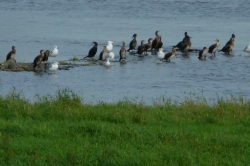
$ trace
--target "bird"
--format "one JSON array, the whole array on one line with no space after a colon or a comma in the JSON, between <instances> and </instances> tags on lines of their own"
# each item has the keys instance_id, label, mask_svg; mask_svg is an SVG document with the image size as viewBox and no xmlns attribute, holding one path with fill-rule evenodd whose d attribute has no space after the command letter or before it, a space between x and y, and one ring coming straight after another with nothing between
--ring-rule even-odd
<instances>
[{"instance_id":1,"label":"bird","mask_svg":"<svg viewBox=\"0 0 250 166\"><path fill-rule=\"evenodd\" d=\"M91 49L90 47L90 49L87 56L84 58L92 58L96 55L98 47L98 43L97 42L93 42L93 45Z\"/></svg>"},{"instance_id":2,"label":"bird","mask_svg":"<svg viewBox=\"0 0 250 166\"><path fill-rule=\"evenodd\" d=\"M99 60L103 61L104 60L105 60L108 55L108 51L106 47L107 46L104 46L102 51L100 52L99 56Z\"/></svg>"},{"instance_id":3,"label":"bird","mask_svg":"<svg viewBox=\"0 0 250 166\"><path fill-rule=\"evenodd\" d=\"M210 46L208 52L208 53L213 54L211 55L215 56L216 52L218 49L220 45L219 41L220 40L216 39L215 43Z\"/></svg>"},{"instance_id":4,"label":"bird","mask_svg":"<svg viewBox=\"0 0 250 166\"><path fill-rule=\"evenodd\" d=\"M250 44L244 48L244 51L250 53Z\"/></svg>"},{"instance_id":5,"label":"bird","mask_svg":"<svg viewBox=\"0 0 250 166\"><path fill-rule=\"evenodd\" d=\"M107 67L111 66L110 58L109 57L105 59L107 60L104 62L105 67L106 66Z\"/></svg>"},{"instance_id":6,"label":"bird","mask_svg":"<svg viewBox=\"0 0 250 166\"><path fill-rule=\"evenodd\" d=\"M119 50L120 59L119 60L120 62L125 60L126 58L126 51L127 53L125 46L125 42L123 41L121 45L120 52Z\"/></svg>"},{"instance_id":7,"label":"bird","mask_svg":"<svg viewBox=\"0 0 250 166\"><path fill-rule=\"evenodd\" d=\"M225 45L220 51L224 52L226 54L230 54L232 51L234 46L235 36L236 38L235 34L232 34L230 39L229 40Z\"/></svg>"},{"instance_id":8,"label":"bird","mask_svg":"<svg viewBox=\"0 0 250 166\"><path fill-rule=\"evenodd\" d=\"M203 49L199 51L198 59L201 60L205 60L206 58L206 56L209 50L207 47L203 47Z\"/></svg>"},{"instance_id":9,"label":"bird","mask_svg":"<svg viewBox=\"0 0 250 166\"><path fill-rule=\"evenodd\" d=\"M112 41L108 41L108 43L106 47L109 53L110 52L113 50L113 42Z\"/></svg>"},{"instance_id":10,"label":"bird","mask_svg":"<svg viewBox=\"0 0 250 166\"><path fill-rule=\"evenodd\" d=\"M184 37L182 41L184 42L182 43L186 43L189 42L191 37L189 36L187 32L185 32L184 35Z\"/></svg>"},{"instance_id":11,"label":"bird","mask_svg":"<svg viewBox=\"0 0 250 166\"><path fill-rule=\"evenodd\" d=\"M56 46L54 46L54 48L51 52L50 56L52 57L56 57L59 53L58 47Z\"/></svg>"},{"instance_id":12,"label":"bird","mask_svg":"<svg viewBox=\"0 0 250 166\"><path fill-rule=\"evenodd\" d=\"M157 54L157 55L159 59L163 59L165 55L164 51L163 53L163 48L160 48Z\"/></svg>"},{"instance_id":13,"label":"bird","mask_svg":"<svg viewBox=\"0 0 250 166\"><path fill-rule=\"evenodd\" d=\"M16 50L15 46L12 46L12 48L10 52L6 55L6 61L11 60L9 59L13 59L15 61Z\"/></svg>"},{"instance_id":14,"label":"bird","mask_svg":"<svg viewBox=\"0 0 250 166\"><path fill-rule=\"evenodd\" d=\"M135 50L137 45L137 39L136 41L137 34L133 34L132 39L130 42L129 47L129 49L127 51L129 52L131 50Z\"/></svg>"},{"instance_id":15,"label":"bird","mask_svg":"<svg viewBox=\"0 0 250 166\"><path fill-rule=\"evenodd\" d=\"M160 60L170 62L170 58L171 60L175 55L176 57L176 48L172 48L172 51L170 52L165 54L163 59Z\"/></svg>"},{"instance_id":16,"label":"bird","mask_svg":"<svg viewBox=\"0 0 250 166\"><path fill-rule=\"evenodd\" d=\"M54 71L58 70L59 66L59 63L57 62L52 62L54 63L50 64L49 69L50 71Z\"/></svg>"},{"instance_id":17,"label":"bird","mask_svg":"<svg viewBox=\"0 0 250 166\"><path fill-rule=\"evenodd\" d=\"M191 47L192 43L191 42L191 38L186 31L184 34L184 36L183 40L178 43L175 47L179 49L179 50L183 52L187 52Z\"/></svg>"},{"instance_id":18,"label":"bird","mask_svg":"<svg viewBox=\"0 0 250 166\"><path fill-rule=\"evenodd\" d=\"M191 42L191 38L186 31L184 34L184 37L182 41L183 42L183 46L182 51L184 51L184 52L189 50L191 47L192 43Z\"/></svg>"},{"instance_id":19,"label":"bird","mask_svg":"<svg viewBox=\"0 0 250 166\"><path fill-rule=\"evenodd\" d=\"M43 57L42 62L47 62L49 57L51 53L51 51L50 50L46 50L43 54L44 54Z\"/></svg>"},{"instance_id":20,"label":"bird","mask_svg":"<svg viewBox=\"0 0 250 166\"><path fill-rule=\"evenodd\" d=\"M113 61L115 58L115 54L113 52L109 52L108 54L108 58Z\"/></svg>"},{"instance_id":21,"label":"bird","mask_svg":"<svg viewBox=\"0 0 250 166\"><path fill-rule=\"evenodd\" d=\"M157 43L156 48L155 46L156 51L158 51L160 47L161 49L163 45L162 39L161 41L161 37L159 37Z\"/></svg>"},{"instance_id":22,"label":"bird","mask_svg":"<svg viewBox=\"0 0 250 166\"><path fill-rule=\"evenodd\" d=\"M35 58L33 62L33 66L34 70L37 66L41 66L39 65L41 64L43 60L44 52L43 50L40 50L40 54L37 56Z\"/></svg>"},{"instance_id":23,"label":"bird","mask_svg":"<svg viewBox=\"0 0 250 166\"><path fill-rule=\"evenodd\" d=\"M142 39L141 44L142 45L138 46L137 52L140 56L141 55L143 54L145 49L144 48L144 39L143 41Z\"/></svg>"},{"instance_id":24,"label":"bird","mask_svg":"<svg viewBox=\"0 0 250 166\"><path fill-rule=\"evenodd\" d=\"M153 40L154 39L150 38L149 37L148 42L149 43L145 44L145 50L146 54L150 49L151 51L152 46L152 42Z\"/></svg>"},{"instance_id":25,"label":"bird","mask_svg":"<svg viewBox=\"0 0 250 166\"><path fill-rule=\"evenodd\" d=\"M153 41L152 40L152 45L151 50L153 50L157 49L158 44L161 39L161 35L160 37L158 29L155 33L155 37Z\"/></svg>"},{"instance_id":26,"label":"bird","mask_svg":"<svg viewBox=\"0 0 250 166\"><path fill-rule=\"evenodd\" d=\"M178 44L177 42L177 46L176 44L175 47L181 50L183 49L183 42L181 40Z\"/></svg>"}]
</instances>

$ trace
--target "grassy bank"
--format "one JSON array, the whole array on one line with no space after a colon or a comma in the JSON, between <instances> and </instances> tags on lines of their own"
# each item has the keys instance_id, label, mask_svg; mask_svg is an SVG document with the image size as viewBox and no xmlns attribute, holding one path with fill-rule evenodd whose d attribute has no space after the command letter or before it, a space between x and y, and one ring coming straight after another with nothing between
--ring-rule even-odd
<instances>
[{"instance_id":1,"label":"grassy bank","mask_svg":"<svg viewBox=\"0 0 250 166\"><path fill-rule=\"evenodd\" d=\"M185 101L180 104L172 104L170 101L160 105L148 106L126 102L121 102L114 104L104 104L90 105L82 103L80 99L75 95L71 93L59 92L56 97L42 98L37 102L32 104L24 100L17 95L13 94L6 97L0 97L0 165L42 165L46 164L53 165L167 165L245 165L250 164L250 101L238 100L233 100L228 101L218 100L217 104L212 105L208 105L203 101L199 102Z\"/></svg>"}]
</instances>

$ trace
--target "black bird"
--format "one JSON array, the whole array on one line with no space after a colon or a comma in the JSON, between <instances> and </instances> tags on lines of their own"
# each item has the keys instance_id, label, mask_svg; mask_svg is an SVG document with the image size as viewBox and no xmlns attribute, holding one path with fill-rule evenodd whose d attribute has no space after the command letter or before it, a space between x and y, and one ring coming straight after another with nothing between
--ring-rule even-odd
<instances>
[{"instance_id":1,"label":"black bird","mask_svg":"<svg viewBox=\"0 0 250 166\"><path fill-rule=\"evenodd\" d=\"M101 61L105 60L108 53L108 51L106 47L107 46L104 46L102 51L100 52L99 57L100 62Z\"/></svg>"},{"instance_id":2,"label":"black bird","mask_svg":"<svg viewBox=\"0 0 250 166\"><path fill-rule=\"evenodd\" d=\"M137 39L136 41L137 34L133 34L132 38L133 38L130 43L129 45L129 49L127 51L133 50L136 49L137 43Z\"/></svg>"},{"instance_id":3,"label":"black bird","mask_svg":"<svg viewBox=\"0 0 250 166\"><path fill-rule=\"evenodd\" d=\"M190 41L191 38L186 31L184 34L184 37L182 41L184 44L188 44L191 45L191 39Z\"/></svg>"},{"instance_id":4,"label":"black bird","mask_svg":"<svg viewBox=\"0 0 250 166\"><path fill-rule=\"evenodd\" d=\"M165 54L163 59L160 59L164 61L170 62L170 59L175 56L176 56L176 50L174 47L171 52ZM161 47L161 49L162 49L162 48Z\"/></svg>"},{"instance_id":5,"label":"black bird","mask_svg":"<svg viewBox=\"0 0 250 166\"><path fill-rule=\"evenodd\" d=\"M231 38L229 40L225 45L220 51L225 52L223 53L230 54L232 52L234 45L235 38L235 34L232 34Z\"/></svg>"},{"instance_id":6,"label":"black bird","mask_svg":"<svg viewBox=\"0 0 250 166\"><path fill-rule=\"evenodd\" d=\"M151 50L152 46L152 42L153 40L154 39L150 38L149 37L148 42L149 43L145 44L145 52L147 53L148 50Z\"/></svg>"},{"instance_id":7,"label":"black bird","mask_svg":"<svg viewBox=\"0 0 250 166\"><path fill-rule=\"evenodd\" d=\"M184 34L184 36L183 40L178 43L175 47L177 47L177 48L181 50L179 51L185 52L183 51L188 51L191 47L191 38L187 33L186 31Z\"/></svg>"},{"instance_id":8,"label":"black bird","mask_svg":"<svg viewBox=\"0 0 250 166\"><path fill-rule=\"evenodd\" d=\"M11 59L15 60L15 56L16 52L15 46L12 46L12 50L6 55L6 61L10 60Z\"/></svg>"},{"instance_id":9,"label":"black bird","mask_svg":"<svg viewBox=\"0 0 250 166\"><path fill-rule=\"evenodd\" d=\"M216 39L215 43L210 46L208 52L214 56L215 56L217 50L218 50L220 43L219 45L219 41L220 40Z\"/></svg>"},{"instance_id":10,"label":"black bird","mask_svg":"<svg viewBox=\"0 0 250 166\"><path fill-rule=\"evenodd\" d=\"M163 43L161 39L161 37L159 37L156 47L155 46L156 51L160 51L158 50L163 47Z\"/></svg>"},{"instance_id":11,"label":"black bird","mask_svg":"<svg viewBox=\"0 0 250 166\"><path fill-rule=\"evenodd\" d=\"M151 49L154 50L155 50L158 44L161 39L161 36L159 35L159 31L156 31L155 33L155 37L153 41L152 40L152 45Z\"/></svg>"},{"instance_id":12,"label":"black bird","mask_svg":"<svg viewBox=\"0 0 250 166\"><path fill-rule=\"evenodd\" d=\"M209 50L207 47L203 47L203 49L199 51L198 59L201 60L205 60L206 58L206 56Z\"/></svg>"},{"instance_id":13,"label":"black bird","mask_svg":"<svg viewBox=\"0 0 250 166\"><path fill-rule=\"evenodd\" d=\"M96 55L97 51L98 43L97 42L93 42L94 45L92 47L89 51L88 54L85 58L88 58L86 57L91 58L92 58Z\"/></svg>"},{"instance_id":14,"label":"black bird","mask_svg":"<svg viewBox=\"0 0 250 166\"><path fill-rule=\"evenodd\" d=\"M137 52L140 56L141 55L143 54L145 50L144 45L144 40L142 40L141 43L142 44L138 47Z\"/></svg>"},{"instance_id":15,"label":"black bird","mask_svg":"<svg viewBox=\"0 0 250 166\"><path fill-rule=\"evenodd\" d=\"M119 62L120 60L120 62L125 60L126 58L126 53L125 42L123 41L119 52L120 58Z\"/></svg>"},{"instance_id":16,"label":"black bird","mask_svg":"<svg viewBox=\"0 0 250 166\"><path fill-rule=\"evenodd\" d=\"M41 64L43 60L44 55L44 51L42 50L40 50L40 54L37 56L36 57L33 62L33 67L35 68Z\"/></svg>"},{"instance_id":17,"label":"black bird","mask_svg":"<svg viewBox=\"0 0 250 166\"><path fill-rule=\"evenodd\" d=\"M45 62L47 62L49 57L51 53L51 51L50 50L46 50L44 53L42 61Z\"/></svg>"},{"instance_id":18,"label":"black bird","mask_svg":"<svg viewBox=\"0 0 250 166\"><path fill-rule=\"evenodd\" d=\"M181 50L183 50L183 42L181 40L177 45L173 46Z\"/></svg>"}]
</instances>

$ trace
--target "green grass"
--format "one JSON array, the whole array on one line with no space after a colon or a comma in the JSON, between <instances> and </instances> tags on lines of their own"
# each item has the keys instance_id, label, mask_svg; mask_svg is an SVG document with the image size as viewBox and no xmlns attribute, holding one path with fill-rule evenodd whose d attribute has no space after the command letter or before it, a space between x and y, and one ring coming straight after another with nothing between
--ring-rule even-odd
<instances>
[{"instance_id":1,"label":"green grass","mask_svg":"<svg viewBox=\"0 0 250 166\"><path fill-rule=\"evenodd\" d=\"M179 104L169 102L147 106L126 101L113 104L106 104L104 103L93 105L83 103L79 97L67 91L60 91L56 96L52 97L40 98L36 103L29 103L17 94L13 93L5 97L0 97L0 165L105 165L109 166L114 165L228 165L250 165L250 101L245 101L242 99L233 99L226 101L221 99L215 104L209 105L204 101L195 101L187 100Z\"/></svg>"}]
</instances>

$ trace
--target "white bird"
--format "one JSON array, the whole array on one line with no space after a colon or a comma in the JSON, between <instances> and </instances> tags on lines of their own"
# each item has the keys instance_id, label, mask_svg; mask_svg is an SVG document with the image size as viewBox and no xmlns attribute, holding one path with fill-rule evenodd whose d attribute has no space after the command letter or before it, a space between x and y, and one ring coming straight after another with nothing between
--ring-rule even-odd
<instances>
[{"instance_id":1,"label":"white bird","mask_svg":"<svg viewBox=\"0 0 250 166\"><path fill-rule=\"evenodd\" d=\"M52 51L50 56L52 57L56 57L59 53L58 47L56 45Z\"/></svg>"},{"instance_id":2,"label":"white bird","mask_svg":"<svg viewBox=\"0 0 250 166\"><path fill-rule=\"evenodd\" d=\"M113 52L109 52L109 55L108 55L111 61L112 60L113 61L115 57L115 54Z\"/></svg>"},{"instance_id":3,"label":"white bird","mask_svg":"<svg viewBox=\"0 0 250 166\"><path fill-rule=\"evenodd\" d=\"M107 67L111 66L110 60L109 57L108 57L105 62L104 65Z\"/></svg>"},{"instance_id":4,"label":"white bird","mask_svg":"<svg viewBox=\"0 0 250 166\"><path fill-rule=\"evenodd\" d=\"M113 42L112 41L108 41L108 43L106 47L109 52L111 52L113 49Z\"/></svg>"},{"instance_id":5,"label":"white bird","mask_svg":"<svg viewBox=\"0 0 250 166\"><path fill-rule=\"evenodd\" d=\"M159 59L163 59L165 55L164 51L163 53L163 48L160 48L157 54L157 55Z\"/></svg>"},{"instance_id":6,"label":"white bird","mask_svg":"<svg viewBox=\"0 0 250 166\"><path fill-rule=\"evenodd\" d=\"M59 63L57 62L53 62L49 67L49 68L50 71L54 71L58 70L59 66Z\"/></svg>"},{"instance_id":7,"label":"white bird","mask_svg":"<svg viewBox=\"0 0 250 166\"><path fill-rule=\"evenodd\" d=\"M244 51L250 53L250 43L249 45L245 47Z\"/></svg>"}]
</instances>

